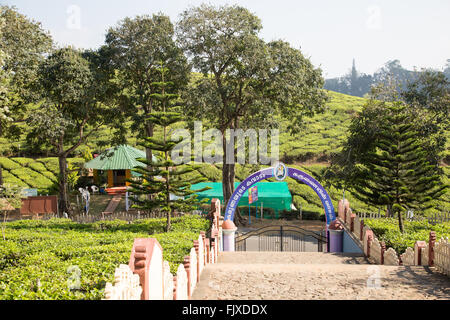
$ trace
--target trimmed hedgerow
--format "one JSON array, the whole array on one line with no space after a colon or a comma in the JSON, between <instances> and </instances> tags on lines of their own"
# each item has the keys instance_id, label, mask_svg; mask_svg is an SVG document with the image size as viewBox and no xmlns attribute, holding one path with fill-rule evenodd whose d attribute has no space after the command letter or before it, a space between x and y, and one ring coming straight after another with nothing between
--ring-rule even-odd
<instances>
[{"instance_id":1,"label":"trimmed hedgerow","mask_svg":"<svg viewBox=\"0 0 450 320\"><path fill-rule=\"evenodd\" d=\"M60 174L59 173L59 163L57 158L41 158L36 160L44 164L48 171L50 171L56 175Z\"/></svg>"},{"instance_id":2,"label":"trimmed hedgerow","mask_svg":"<svg viewBox=\"0 0 450 320\"><path fill-rule=\"evenodd\" d=\"M29 164L34 162L35 160L31 158L15 157L17 158L12 158L10 159L24 167L27 167Z\"/></svg>"},{"instance_id":3,"label":"trimmed hedgerow","mask_svg":"<svg viewBox=\"0 0 450 320\"><path fill-rule=\"evenodd\" d=\"M6 241L1 240L0 251L0 300L42 299L90 299L97 300L103 298L105 283L113 281L115 268L122 264L128 264L134 239L152 237L157 238L163 248L164 259L168 261L171 267L171 272L175 273L178 266L189 252L193 245L192 241L197 239L200 231L208 230L208 221L197 216L186 216L179 218L173 218L173 232L162 233L166 219L154 219L138 220L129 224L124 221L106 221L89 224L78 224L66 219L54 219L46 221L31 220L8 223L6 229ZM76 290L69 290L69 281L77 267L80 271L80 288Z\"/></svg>"},{"instance_id":4,"label":"trimmed hedgerow","mask_svg":"<svg viewBox=\"0 0 450 320\"><path fill-rule=\"evenodd\" d=\"M33 188L37 188L40 191L50 190L54 185L54 182L41 174L29 168L23 167L19 169L17 169L11 170L11 173L18 177L22 180L27 184Z\"/></svg>"},{"instance_id":5,"label":"trimmed hedgerow","mask_svg":"<svg viewBox=\"0 0 450 320\"><path fill-rule=\"evenodd\" d=\"M9 170L18 169L22 167L21 165L16 162L11 160L11 159L3 157L0 157L0 165L1 165L3 169Z\"/></svg>"},{"instance_id":6,"label":"trimmed hedgerow","mask_svg":"<svg viewBox=\"0 0 450 320\"><path fill-rule=\"evenodd\" d=\"M398 220L394 218L385 218L381 219L364 219L364 223L371 228L380 241L384 241L386 243L386 247L392 247L398 254L402 254L408 246L413 248L416 241L428 241L430 231L435 231L436 233L437 239L450 236L450 222L442 223L434 225L425 220L423 221L404 221L404 227L405 231L403 234L399 231Z\"/></svg>"},{"instance_id":7,"label":"trimmed hedgerow","mask_svg":"<svg viewBox=\"0 0 450 320\"><path fill-rule=\"evenodd\" d=\"M28 188L29 186L24 182L20 179L15 176L9 172L5 170L4 169L3 174L4 183L12 185L16 185L16 186Z\"/></svg>"}]
</instances>

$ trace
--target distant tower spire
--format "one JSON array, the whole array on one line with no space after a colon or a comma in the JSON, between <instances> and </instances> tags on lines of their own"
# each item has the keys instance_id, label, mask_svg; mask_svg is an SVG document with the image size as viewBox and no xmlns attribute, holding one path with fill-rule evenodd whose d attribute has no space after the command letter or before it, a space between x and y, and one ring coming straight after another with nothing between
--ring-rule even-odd
<instances>
[{"instance_id":1,"label":"distant tower spire","mask_svg":"<svg viewBox=\"0 0 450 320\"><path fill-rule=\"evenodd\" d=\"M350 85L351 95L357 96L358 94L358 90L357 86L358 76L357 72L356 67L355 59L353 58L352 68L351 75L351 79Z\"/></svg>"}]
</instances>

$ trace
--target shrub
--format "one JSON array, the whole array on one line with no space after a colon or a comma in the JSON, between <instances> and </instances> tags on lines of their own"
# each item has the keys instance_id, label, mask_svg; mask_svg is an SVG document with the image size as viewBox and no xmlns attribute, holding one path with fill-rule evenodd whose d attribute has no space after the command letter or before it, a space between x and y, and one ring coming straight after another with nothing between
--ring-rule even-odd
<instances>
[{"instance_id":1,"label":"shrub","mask_svg":"<svg viewBox=\"0 0 450 320\"><path fill-rule=\"evenodd\" d=\"M35 161L34 159L28 158L22 158L18 157L16 158L12 158L10 159L24 167L26 167L31 163Z\"/></svg>"},{"instance_id":2,"label":"shrub","mask_svg":"<svg viewBox=\"0 0 450 320\"><path fill-rule=\"evenodd\" d=\"M41 174L26 167L21 167L23 168L11 170L11 173L18 177L22 180L27 184L33 188L37 188L41 192L46 192L54 188L54 182L49 179Z\"/></svg>"},{"instance_id":3,"label":"shrub","mask_svg":"<svg viewBox=\"0 0 450 320\"><path fill-rule=\"evenodd\" d=\"M5 183L8 184L14 185L27 188L29 187L26 183L9 172L7 171L3 171L3 178Z\"/></svg>"},{"instance_id":4,"label":"shrub","mask_svg":"<svg viewBox=\"0 0 450 320\"><path fill-rule=\"evenodd\" d=\"M405 232L403 234L399 231L398 220L394 218L385 218L381 219L364 219L364 223L371 228L380 241L385 241L387 247L392 247L398 254L402 254L408 246L413 248L416 241L428 241L430 231L435 231L436 233L437 239L450 236L450 222L433 225L426 221L404 221Z\"/></svg>"},{"instance_id":5,"label":"shrub","mask_svg":"<svg viewBox=\"0 0 450 320\"><path fill-rule=\"evenodd\" d=\"M0 163L4 169L9 170L17 169L21 168L21 165L16 162L4 157L0 157Z\"/></svg>"},{"instance_id":6,"label":"shrub","mask_svg":"<svg viewBox=\"0 0 450 320\"><path fill-rule=\"evenodd\" d=\"M28 167L40 173L47 172L48 172L47 168L40 162L30 162L28 165Z\"/></svg>"},{"instance_id":7,"label":"shrub","mask_svg":"<svg viewBox=\"0 0 450 320\"><path fill-rule=\"evenodd\" d=\"M70 299L85 299L98 300L103 298L106 282L113 282L115 269L121 264L128 264L134 239L149 236L149 232L160 232L166 220L162 219L149 219L135 221L129 224L125 221L106 221L90 224L77 224L68 219L52 219L47 221L31 220L18 221L9 223L6 232L6 239L0 247L0 299L4 300L39 299L65 300ZM197 240L200 231L206 231L209 222L197 216L185 216L173 219L174 231L167 233L156 233L151 236L158 240L163 248L164 259L168 261L171 267L171 272L175 273L178 266L189 252L193 245L193 240ZM81 271L80 284L80 290L69 290L68 281L71 275L69 267L76 267ZM40 287L36 285L39 279Z\"/></svg>"},{"instance_id":8,"label":"shrub","mask_svg":"<svg viewBox=\"0 0 450 320\"><path fill-rule=\"evenodd\" d=\"M36 160L44 164L47 169L56 175L60 174L59 173L59 166L58 159L56 158L41 158Z\"/></svg>"}]
</instances>

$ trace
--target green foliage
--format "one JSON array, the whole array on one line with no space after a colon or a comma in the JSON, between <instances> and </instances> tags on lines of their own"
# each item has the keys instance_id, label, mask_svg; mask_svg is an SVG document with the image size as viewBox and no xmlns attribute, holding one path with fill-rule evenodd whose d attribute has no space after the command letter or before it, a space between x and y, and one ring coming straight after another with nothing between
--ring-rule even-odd
<instances>
[{"instance_id":1,"label":"green foliage","mask_svg":"<svg viewBox=\"0 0 450 320\"><path fill-rule=\"evenodd\" d=\"M169 71L166 81L171 81L176 89L185 86L188 81L190 67L187 63L182 51L177 46L174 40L174 27L168 16L161 14L143 15L132 18L127 17L108 30L105 41L106 45L102 53L108 62L108 66L112 71L112 82L117 84L116 90L120 100L120 104L126 106L123 113L117 113L116 118L122 121L116 121L116 129L129 136L130 129L141 138L153 136L152 128L146 119L152 111L161 111L158 105L153 106L151 102L153 93L159 92L155 83L162 80L158 71L161 60ZM129 120L128 124L125 120Z\"/></svg>"},{"instance_id":2,"label":"green foliage","mask_svg":"<svg viewBox=\"0 0 450 320\"><path fill-rule=\"evenodd\" d=\"M3 176L6 183L19 186L37 188L40 193L53 194L56 190L56 184L58 180L59 168L57 158L42 158L38 159L24 158L8 158L0 157L0 164L2 164L3 170ZM69 158L68 160L69 166L81 166L84 160L80 158ZM75 180L78 178L79 171L74 171L72 174Z\"/></svg>"},{"instance_id":3,"label":"green foliage","mask_svg":"<svg viewBox=\"0 0 450 320\"><path fill-rule=\"evenodd\" d=\"M169 231L171 227L171 215L176 211L182 211L187 212L195 209L200 202L195 194L210 188L205 188L197 190L191 190L190 186L207 180L203 177L194 174L195 166L188 164L180 165L180 159L172 159L172 153L177 144L181 142L180 139L176 141L167 137L167 133L168 127L181 121L181 114L173 111L176 107L173 101L177 99L178 95L170 92L169 88L173 83L165 81L165 76L169 70L163 66L162 61L159 70L161 77L161 81L153 83L154 86L159 88L160 92L151 95L154 105L159 105L159 109L163 111L149 113L147 120L152 126L158 126L163 128L163 135L162 139L150 137L146 137L143 146L149 150L161 152L162 156L158 157L156 161L147 160L143 159L147 166L143 168L136 168L135 171L141 174L141 181L130 180L133 193L140 195L147 195L146 199L139 199L134 207L142 209L148 209L159 208L167 214L167 223L166 230ZM180 197L177 199L170 199L171 194Z\"/></svg>"},{"instance_id":4,"label":"green foliage","mask_svg":"<svg viewBox=\"0 0 450 320\"><path fill-rule=\"evenodd\" d=\"M11 170L11 173L15 175L17 177L21 177L22 180L27 184L33 188L37 188L39 192L44 192L51 189L54 185L53 181L52 181L46 177L41 174L26 167L21 167L23 168Z\"/></svg>"},{"instance_id":5,"label":"green foliage","mask_svg":"<svg viewBox=\"0 0 450 320\"><path fill-rule=\"evenodd\" d=\"M27 300L31 299L72 300L98 300L103 298L106 282L114 282L114 270L121 264L128 264L134 238L154 236L160 243L163 249L164 259L168 261L171 267L171 272L175 273L178 266L189 252L193 245L192 241L198 239L199 232L208 230L209 221L196 216L186 216L173 219L173 232L161 234L165 224L165 219L156 219L138 220L131 223L115 221L107 221L90 224L78 224L66 219L54 219L46 221L31 220L9 223L6 232L6 239L0 247L0 300ZM67 271L70 266L77 266L81 271L81 290L69 290L68 281L71 274ZM36 285L38 278L40 283L40 288Z\"/></svg>"},{"instance_id":6,"label":"green foliage","mask_svg":"<svg viewBox=\"0 0 450 320\"><path fill-rule=\"evenodd\" d=\"M3 168L8 170L19 169L21 168L21 165L16 162L11 160L11 159L3 157L0 157L0 163Z\"/></svg>"},{"instance_id":7,"label":"green foliage","mask_svg":"<svg viewBox=\"0 0 450 320\"><path fill-rule=\"evenodd\" d=\"M446 186L442 184L440 175L442 171L434 165L430 165L427 158L428 154L422 147L423 143L414 123L411 113L409 113L408 106L400 102L394 102L387 106L383 104L381 109L377 109L380 113L379 121L371 124L377 127L377 139L372 143L372 147L362 157L360 172L355 178L353 187L360 200L376 205L387 205L394 212L403 212L408 209L426 209L432 206L431 200L440 198L446 191ZM399 227L403 232L402 214L399 214ZM371 107L370 103L367 108Z\"/></svg>"},{"instance_id":8,"label":"green foliage","mask_svg":"<svg viewBox=\"0 0 450 320\"><path fill-rule=\"evenodd\" d=\"M429 241L429 231L435 231L436 233L437 239L448 237L450 236L450 222L447 222L434 225L431 224L427 221L404 221L404 233L400 232L397 219L392 218L388 218L384 219L364 219L364 223L372 229L380 241L385 241L387 247L392 247L398 254L402 254L408 246L414 248L415 241Z\"/></svg>"},{"instance_id":9,"label":"green foliage","mask_svg":"<svg viewBox=\"0 0 450 320\"><path fill-rule=\"evenodd\" d=\"M59 174L59 168L58 159L56 158L41 158L36 160L44 164L48 171L49 171L57 175Z\"/></svg>"},{"instance_id":10,"label":"green foliage","mask_svg":"<svg viewBox=\"0 0 450 320\"><path fill-rule=\"evenodd\" d=\"M75 186L76 186L78 181L80 177L80 169L79 167L75 167L72 163L68 163L68 166L67 171L68 169L67 177L67 181L69 188L69 190L75 190Z\"/></svg>"},{"instance_id":11,"label":"green foliage","mask_svg":"<svg viewBox=\"0 0 450 320\"><path fill-rule=\"evenodd\" d=\"M0 51L5 53L4 62L1 68L11 75L11 89L16 92L21 98L27 102L35 101L37 97L33 89L33 81L36 81L38 67L44 58L44 55L50 51L52 46L52 40L50 35L42 29L41 24L31 19L20 13L13 7L0 5L0 20L4 20L4 25L1 26L0 39Z\"/></svg>"},{"instance_id":12,"label":"green foliage","mask_svg":"<svg viewBox=\"0 0 450 320\"><path fill-rule=\"evenodd\" d=\"M16 162L22 166L24 167L28 167L29 164L33 162L34 162L34 160L30 158L26 158L20 157L22 158L16 157L18 158L12 158L10 159Z\"/></svg>"}]
</instances>

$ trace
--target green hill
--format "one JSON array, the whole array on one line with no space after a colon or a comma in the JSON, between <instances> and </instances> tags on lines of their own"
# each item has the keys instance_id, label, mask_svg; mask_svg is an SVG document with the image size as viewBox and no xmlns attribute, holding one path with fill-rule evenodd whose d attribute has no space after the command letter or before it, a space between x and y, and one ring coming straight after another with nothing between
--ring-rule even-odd
<instances>
[{"instance_id":1,"label":"green hill","mask_svg":"<svg viewBox=\"0 0 450 320\"><path fill-rule=\"evenodd\" d=\"M293 136L286 133L287 120L281 119L280 138L280 157L282 161L291 165L297 165L303 170L313 175L320 181L320 171L326 164L331 154L340 150L341 143L345 141L350 123L353 116L362 109L366 99L329 91L330 100L327 105L325 112L304 120L305 125L301 132ZM56 158L25 159L16 157L18 145L21 145L22 154L28 150L33 150L32 146L27 146L24 134L20 141L12 142L5 139L0 139L0 155L7 156L0 159L3 169L5 182L31 187L36 187L45 192L51 190L56 180L58 172L58 163ZM288 178L288 183L294 198L294 205L302 210L319 213L323 212L319 199L310 188L304 185L300 185ZM107 147L111 147L108 140L113 130L104 126L88 143L90 150L98 152L102 151ZM220 165L212 165L206 164L198 171L210 181L221 181ZM259 166L236 166L236 180L242 180L252 172L256 171ZM353 207L359 210L375 211L377 208L370 208L353 198L351 194L345 194L350 200ZM335 190L330 187L329 192L337 209L337 200L342 198L342 190ZM446 195L443 202L436 203L436 207L442 207L449 211L450 196ZM136 132L129 132L129 145L136 146L138 141ZM446 152L447 164L450 157L450 135ZM77 153L72 157L79 157L87 147L79 147ZM445 166L446 182L448 183L450 170ZM36 158L38 154L32 153L27 155ZM47 154L41 150L41 156ZM27 125L23 125L24 133Z\"/></svg>"},{"instance_id":2,"label":"green hill","mask_svg":"<svg viewBox=\"0 0 450 320\"><path fill-rule=\"evenodd\" d=\"M296 135L291 135L286 131L287 121L284 119L279 119L280 123L280 156L281 160L287 163L310 162L321 162L329 160L331 154L340 150L341 143L345 140L352 117L359 111L360 111L367 100L363 98L351 96L335 92L328 91L331 100L327 103L325 112L314 116L315 117L305 117L303 129ZM15 157L20 156L39 157L47 157L50 155L44 146L40 149L34 145L28 145L25 139L27 130L26 124L22 124L22 132L25 132L18 141L10 141L4 138L0 138L0 156ZM111 135L115 129L104 126L94 135L89 139L87 144L91 150L98 152L103 151L106 147L111 147L110 140ZM127 138L129 145L138 146L137 132L129 130ZM447 149L445 155L447 164L450 160L450 133L448 133ZM86 146L82 146L71 156L76 157L81 156L86 148ZM181 122L181 126L185 125Z\"/></svg>"},{"instance_id":3,"label":"green hill","mask_svg":"<svg viewBox=\"0 0 450 320\"><path fill-rule=\"evenodd\" d=\"M40 194L54 194L57 189L57 183L59 171L58 160L57 158L41 158L37 159L29 158L12 158L0 157L0 163L3 169L2 171L5 184L12 184L27 188L36 188ZM83 159L77 158L70 158L67 163L75 164L79 164L83 163Z\"/></svg>"}]
</instances>

